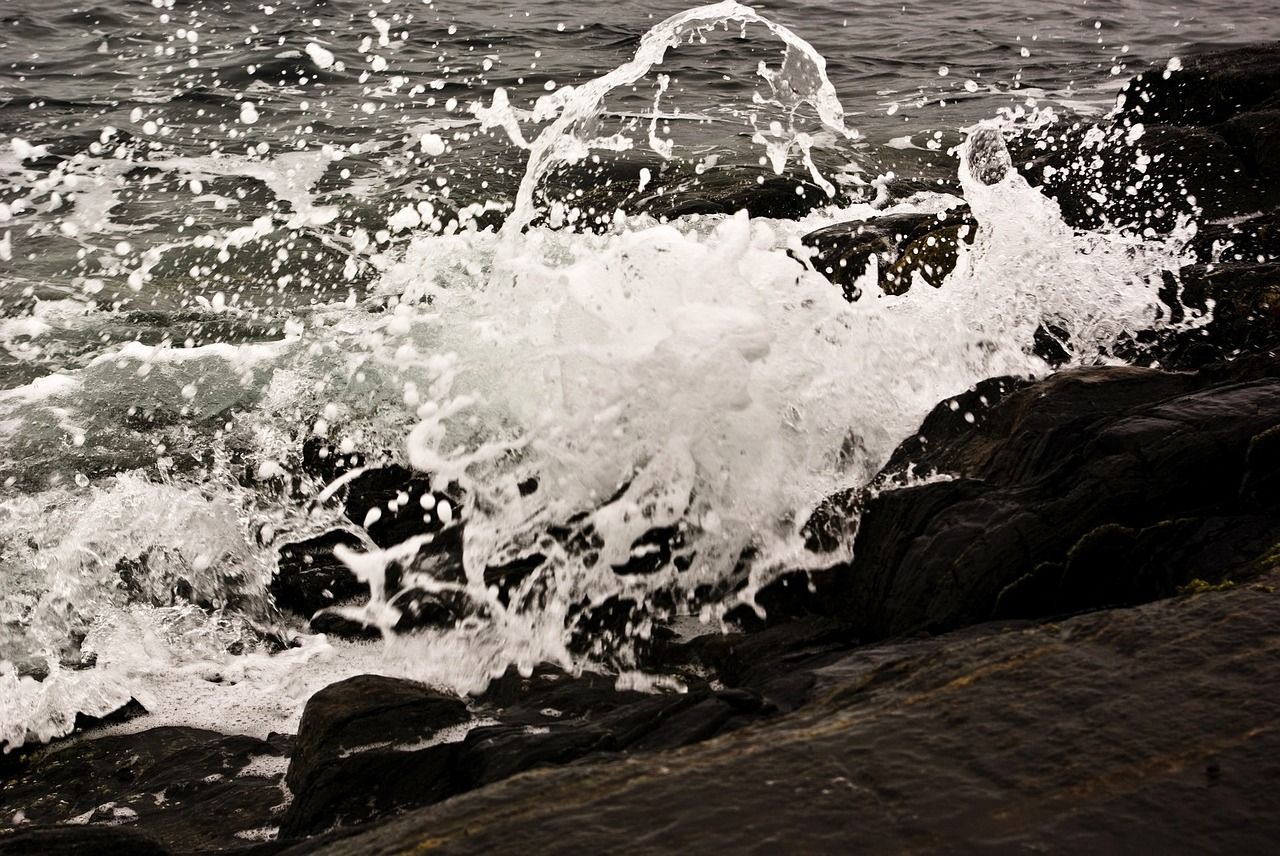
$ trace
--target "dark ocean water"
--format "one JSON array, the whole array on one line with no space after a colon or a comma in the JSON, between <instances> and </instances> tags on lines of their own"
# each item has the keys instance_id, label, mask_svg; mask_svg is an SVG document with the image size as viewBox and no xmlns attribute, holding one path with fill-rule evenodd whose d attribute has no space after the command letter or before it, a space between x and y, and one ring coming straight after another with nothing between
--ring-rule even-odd
<instances>
[{"instance_id":1,"label":"dark ocean water","mask_svg":"<svg viewBox=\"0 0 1280 856\"><path fill-rule=\"evenodd\" d=\"M1074 235L1026 182L984 190L961 181L957 151L968 127L1104 114L1129 76L1204 49L1280 38L1280 18L1264 3L770 3L751 7L771 22L685 29L661 62L594 102L589 82L630 62L650 28L687 8L682 3L292 2L125 0L79 4L5 0L0 7L0 690L0 738L13 743L65 733L76 710L104 711L133 694L161 719L255 730L290 727L310 691L341 675L378 668L469 690L512 663L629 666L615 639L582 641L576 617L608 603L641 604L623 635L646 636L655 621L718 617L717 591L743 598L778 570L835 560L804 553L798 526L823 495L865 481L935 402L990 374L1048 372L1029 352L1029 336L1043 317L1079 330L1080 362L1099 358L1112 338L1153 321L1151 276L1178 264L1177 238L1138 247L1125 235ZM462 578L445 586L472 605L461 623L366 647L328 641L276 608L268 591L280 544L338 527L363 532L329 503L325 474L302 454L307 446L407 463L456 489L452 504L423 506L432 526L465 525ZM787 253L807 230L882 211L941 211L962 195L992 228L944 290L853 305ZM775 174L761 139L788 144L784 176L834 191L801 220L694 216L665 223L612 208L621 191L692 173L714 188L746 186ZM546 588L519 609L494 601L484 570L543 555ZM351 563L376 588L398 556L367 546ZM488 114L562 160L542 169ZM645 577L609 571L653 553L669 564ZM839 98L843 130L818 115L819 92ZM394 608L376 600L357 615L376 624L394 623ZM533 206L502 231L524 181ZM661 551L645 539L653 530L681 534ZM562 108L582 113L570 127L552 127Z\"/></svg>"}]
</instances>

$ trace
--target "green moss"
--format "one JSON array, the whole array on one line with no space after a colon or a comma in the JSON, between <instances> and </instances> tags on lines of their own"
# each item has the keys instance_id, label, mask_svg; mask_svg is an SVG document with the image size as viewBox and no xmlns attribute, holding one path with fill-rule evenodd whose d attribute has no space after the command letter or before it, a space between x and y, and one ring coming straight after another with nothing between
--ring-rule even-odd
<instances>
[{"instance_id":1,"label":"green moss","mask_svg":"<svg viewBox=\"0 0 1280 856\"><path fill-rule=\"evenodd\" d=\"M1230 580L1225 580L1220 583L1214 584L1198 578L1191 580L1187 585L1177 587L1178 594L1185 595L1191 595L1209 592L1214 592L1225 591L1234 588L1236 584Z\"/></svg>"}]
</instances>

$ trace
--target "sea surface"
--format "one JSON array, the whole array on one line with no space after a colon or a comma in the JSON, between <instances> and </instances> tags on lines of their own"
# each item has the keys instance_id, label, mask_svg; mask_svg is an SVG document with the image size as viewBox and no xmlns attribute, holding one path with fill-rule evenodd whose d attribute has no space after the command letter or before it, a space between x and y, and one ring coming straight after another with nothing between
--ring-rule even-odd
<instances>
[{"instance_id":1,"label":"sea surface","mask_svg":"<svg viewBox=\"0 0 1280 856\"><path fill-rule=\"evenodd\" d=\"M786 2L755 4L349 0L107 0L79 3L0 0L0 742L10 747L69 733L77 713L102 714L135 697L152 713L134 727L174 722L256 734L293 729L310 692L346 675L376 670L472 692L509 667L607 668L625 685L672 689L669 678L639 669L633 647L664 623L688 632L719 632L724 612L782 571L848 559L806 551L799 529L825 495L866 482L934 404L990 375L1050 372L1030 347L1042 322L1070 331L1074 363L1106 362L1117 339L1157 324L1159 271L1177 269L1191 222L1166 237L1067 229L1053 204L1015 174L991 188L971 180L962 164L966 136L979 125L1007 132L1064 117L1102 118L1127 78L1207 49L1280 38L1280 15L1263 2ZM829 224L886 213L942 211L965 200L984 228L944 287L848 302L801 257L800 236ZM373 595L343 614L384 630L382 641L355 643L324 636L272 602L280 547L338 528L363 540L345 558ZM420 503L427 530L460 534L462 576L445 579L417 559L424 537L381 550L363 533L378 518L346 519L334 478L380 462L407 465L430 477L435 494ZM710 197L781 181L806 201L798 218L716 214L655 217L640 203L701 186ZM408 590L448 595L453 617L409 632L394 632ZM514 592L499 592L487 568L539 566Z\"/></svg>"}]
</instances>

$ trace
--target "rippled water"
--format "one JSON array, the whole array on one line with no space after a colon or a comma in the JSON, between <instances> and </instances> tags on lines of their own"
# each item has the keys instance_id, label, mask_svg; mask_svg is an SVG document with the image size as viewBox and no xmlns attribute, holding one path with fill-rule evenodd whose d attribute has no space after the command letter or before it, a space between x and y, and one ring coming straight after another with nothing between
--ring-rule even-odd
<instances>
[{"instance_id":1,"label":"rippled water","mask_svg":"<svg viewBox=\"0 0 1280 856\"><path fill-rule=\"evenodd\" d=\"M1118 336L1156 322L1153 274L1177 267L1180 243L1071 233L1047 201L1015 175L992 188L969 181L957 157L965 128L1037 120L1046 110L1101 115L1127 77L1192 50L1280 37L1280 21L1261 4L1061 3L1018 4L780 3L692 17L653 67L643 35L685 4L369 2L105 2L80 6L10 0L0 9L0 611L0 738L12 744L66 733L76 712L102 712L134 695L161 720L254 731L291 727L310 691L343 674L382 669L469 691L514 662L632 668L626 642L683 613L711 620L780 570L835 561L803 550L798 527L824 495L865 481L935 402L991 374L1048 371L1029 351L1034 328L1046 320L1071 331L1078 361L1097 359ZM379 582L397 566L408 589L452 592L466 604L453 623L365 646L323 639L275 607L268 592L280 545L340 526L359 535L371 519L345 520L320 467L303 465L306 444L414 465L452 499L422 506L432 528L464 526L462 578L410 561L422 542L348 556L376 597L352 615L391 625L403 605ZM892 211L941 211L964 196L986 228L944 288L846 305L838 290L790 256L801 235L830 223ZM623 203L699 179L715 194L773 179L777 168L808 197L799 220L691 215L662 223ZM499 599L484 572L537 558L540 571ZM590 614L632 609L622 629L594 632ZM645 61L591 98L592 79L629 67L639 49ZM657 556L655 570L631 574L629 563Z\"/></svg>"}]
</instances>

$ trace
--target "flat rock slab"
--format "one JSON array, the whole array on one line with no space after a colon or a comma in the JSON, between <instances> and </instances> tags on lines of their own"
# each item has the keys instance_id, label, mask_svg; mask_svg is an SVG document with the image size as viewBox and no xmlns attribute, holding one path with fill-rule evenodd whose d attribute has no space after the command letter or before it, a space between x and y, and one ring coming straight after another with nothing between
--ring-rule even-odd
<instances>
[{"instance_id":1,"label":"flat rock slab","mask_svg":"<svg viewBox=\"0 0 1280 856\"><path fill-rule=\"evenodd\" d=\"M108 830L118 828L142 834L175 851L216 850L244 845L276 827L285 797L280 786L291 738L275 737L270 741L186 727L159 727L134 734L106 736L54 747L26 758L0 782L0 853L144 853L124 839L117 843ZM66 824L63 835L37 830L23 836L24 826ZM82 850L69 849L80 839L88 842ZM30 849L23 851L14 841L30 841Z\"/></svg>"},{"instance_id":2,"label":"flat rock slab","mask_svg":"<svg viewBox=\"0 0 1280 856\"><path fill-rule=\"evenodd\" d=\"M285 851L291 855L524 853L889 853L1272 853L1280 832L1274 789L1280 770L1280 685L1272 679L1280 648L1280 572L1254 585L1084 616L1060 623L1009 628L990 625L932 639L896 642L860 649L817 669L817 700L787 717L684 749L622 761L529 772L340 840L318 838Z\"/></svg>"}]
</instances>

